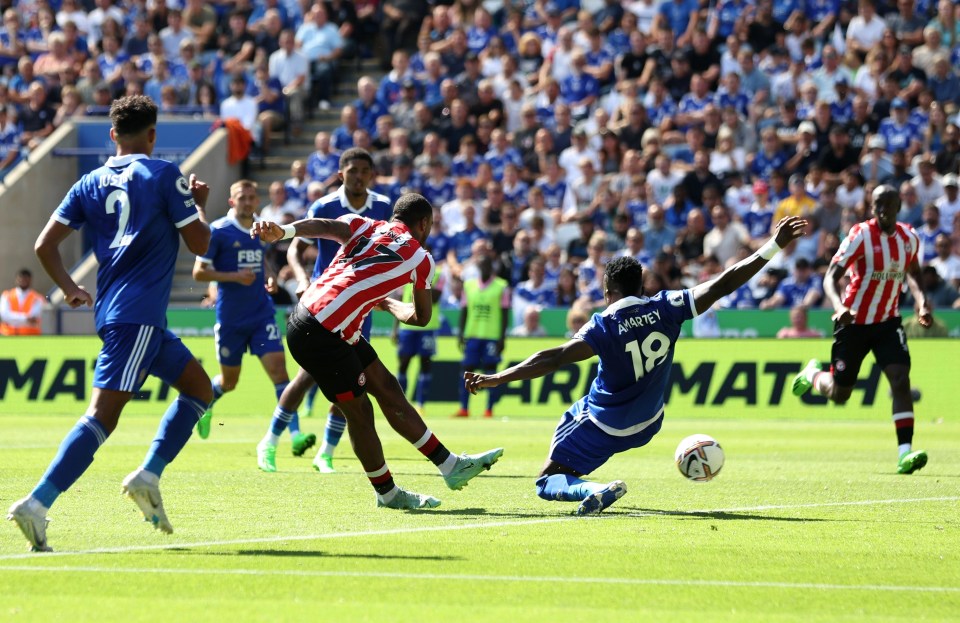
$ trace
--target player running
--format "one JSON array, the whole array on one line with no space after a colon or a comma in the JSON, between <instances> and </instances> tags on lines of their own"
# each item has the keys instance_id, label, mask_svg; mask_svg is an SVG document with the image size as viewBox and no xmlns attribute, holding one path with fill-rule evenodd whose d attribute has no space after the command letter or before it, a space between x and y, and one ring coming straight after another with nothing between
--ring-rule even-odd
<instances>
[{"instance_id":1,"label":"player running","mask_svg":"<svg viewBox=\"0 0 960 623\"><path fill-rule=\"evenodd\" d=\"M342 246L331 265L307 289L289 320L287 336L291 354L319 385L322 392L346 417L353 448L377 494L377 505L396 509L433 508L441 503L434 497L406 491L396 486L384 459L382 447L374 427L373 410L367 392L373 395L391 426L437 466L449 488L460 489L483 470L488 469L503 455L500 448L476 455L453 455L430 431L361 332L361 325L374 306L389 312L403 323L422 327L431 320L433 299L430 287L434 276L434 260L422 246L432 227L433 210L429 202L418 194L407 194L396 201L391 222L376 221L357 215L347 215L335 220L317 218L298 221L283 227L271 222L256 222L250 233L268 242L300 236L317 237L339 241ZM410 281L414 284L413 303L403 303L387 296Z\"/></svg>"},{"instance_id":2,"label":"player running","mask_svg":"<svg viewBox=\"0 0 960 623\"><path fill-rule=\"evenodd\" d=\"M213 399L197 425L198 436L203 440L209 436L214 402L235 388L240 376L243 354L248 350L259 358L274 387L278 400L289 383L282 340L276 321L274 304L270 296L278 290L275 275L265 276L264 243L249 236L258 204L257 184L249 180L239 180L230 186L229 213L211 224L211 239L206 255L197 258L192 275L198 282L217 282L215 342L220 372L212 381ZM304 434L291 425L290 430L293 453L299 456L316 442L316 435Z\"/></svg>"},{"instance_id":3,"label":"player running","mask_svg":"<svg viewBox=\"0 0 960 623\"><path fill-rule=\"evenodd\" d=\"M12 505L7 518L15 521L35 551L51 551L46 538L47 510L91 465L95 453L116 427L123 408L151 374L174 386L180 393L164 414L155 438L142 465L123 480L122 491L138 505L146 521L167 534L173 531L163 507L158 484L165 467L177 457L212 398L210 378L182 342L166 328L166 313L179 245L178 232L192 253L205 254L211 237L203 209L210 189L191 174L189 183L174 163L150 158L156 143L157 107L148 96L127 96L112 102L110 138L117 144L116 154L103 166L83 176L68 193L36 241L36 253L45 270L63 292L65 302L73 308L94 304L96 330L103 343L96 363L90 407L61 443L59 451L30 495ZM96 299L74 282L64 265L59 247L71 232L86 224L94 237L94 252L99 263Z\"/></svg>"},{"instance_id":4,"label":"player running","mask_svg":"<svg viewBox=\"0 0 960 623\"><path fill-rule=\"evenodd\" d=\"M898 474L910 474L924 467L928 459L925 450L911 450L914 427L913 400L909 376L911 360L899 312L899 297L905 281L916 302L920 326L929 327L933 320L931 307L918 283L920 276L918 257L919 238L911 226L896 221L901 205L899 193L891 186L883 185L876 188L872 195L875 217L853 227L833 258L824 280L824 290L835 311L833 318L835 324L830 371L824 371L820 361L813 358L793 381L793 393L799 397L812 388L837 404L844 404L851 396L863 359L871 351L891 386L893 419L898 443ZM849 273L850 280L841 298L837 285L845 273Z\"/></svg>"},{"instance_id":5,"label":"player running","mask_svg":"<svg viewBox=\"0 0 960 623\"><path fill-rule=\"evenodd\" d=\"M767 264L781 248L802 235L806 222L796 217L786 217L778 224L775 235L754 254L731 267L712 280L688 290L661 291L650 297L642 295L642 266L629 255L608 263L603 281L606 310L595 315L571 340L560 346L538 352L521 363L495 374L464 373L466 388L475 394L480 388L494 388L502 384L544 376L568 364L599 356L599 369L587 395L572 405L557 425L547 459L536 482L537 495L545 500L579 502L576 515L598 514L626 493L626 484L619 480L604 484L583 479L617 453L646 445L660 429L664 413L664 392L668 384L675 346L683 322L709 310L719 299L740 287Z\"/></svg>"},{"instance_id":6,"label":"player running","mask_svg":"<svg viewBox=\"0 0 960 623\"><path fill-rule=\"evenodd\" d=\"M361 215L374 220L388 221L392 214L389 198L368 190L374 175L373 159L367 151L352 147L341 154L337 174L342 183L339 189L315 201L308 210L307 218L322 218L335 219L348 214ZM287 424L294 426L298 421L297 410L306 395L308 400L307 411L312 410L312 400L309 394L315 390L317 384L301 367L296 376L279 397L271 426L274 431L282 431ZM318 252L312 274L308 275L300 259L301 248L313 243L311 239L297 238L291 244L287 255L288 261L299 283L297 294L301 295L309 286L330 265L340 248L336 240L317 240ZM313 468L322 473L333 473L333 455L346 427L346 420L332 404L327 417L323 442L313 461ZM260 468L269 472L276 471L275 455L276 445L270 436L258 445L257 455ZM373 319L367 317L362 326L362 337L369 339Z\"/></svg>"}]
</instances>

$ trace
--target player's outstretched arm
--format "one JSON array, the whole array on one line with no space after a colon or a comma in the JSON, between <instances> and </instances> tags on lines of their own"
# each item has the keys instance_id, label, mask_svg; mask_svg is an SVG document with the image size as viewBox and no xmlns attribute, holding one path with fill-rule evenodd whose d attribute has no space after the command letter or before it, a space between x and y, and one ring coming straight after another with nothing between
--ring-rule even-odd
<instances>
[{"instance_id":1,"label":"player's outstretched arm","mask_svg":"<svg viewBox=\"0 0 960 623\"><path fill-rule=\"evenodd\" d=\"M351 230L348 224L339 220L320 218L299 220L289 225L282 226L270 221L256 221L251 229L251 237L260 237L263 241L271 243L286 239L290 239L295 237L322 238L334 240L342 244L348 241L351 235Z\"/></svg>"},{"instance_id":2,"label":"player's outstretched arm","mask_svg":"<svg viewBox=\"0 0 960 623\"><path fill-rule=\"evenodd\" d=\"M63 262L59 246L73 231L73 229L55 220L51 219L47 224L35 243L35 252L43 268L51 278L64 293L65 301L70 307L75 308L83 305L92 306L93 302L92 296L72 279Z\"/></svg>"},{"instance_id":3,"label":"player's outstretched arm","mask_svg":"<svg viewBox=\"0 0 960 623\"><path fill-rule=\"evenodd\" d=\"M581 339L571 339L563 345L549 349L539 351L521 363L494 374L490 375L465 372L464 377L465 386L470 392L475 394L479 389L493 387L519 380L526 380L540 377L555 371L564 365L588 359L595 354L591 346Z\"/></svg>"},{"instance_id":4,"label":"player's outstretched arm","mask_svg":"<svg viewBox=\"0 0 960 623\"><path fill-rule=\"evenodd\" d=\"M774 236L755 253L727 269L717 277L693 288L693 292L697 314L705 313L721 298L735 291L761 270L780 250L792 241L802 236L806 221L797 217L787 216L778 223Z\"/></svg>"}]
</instances>

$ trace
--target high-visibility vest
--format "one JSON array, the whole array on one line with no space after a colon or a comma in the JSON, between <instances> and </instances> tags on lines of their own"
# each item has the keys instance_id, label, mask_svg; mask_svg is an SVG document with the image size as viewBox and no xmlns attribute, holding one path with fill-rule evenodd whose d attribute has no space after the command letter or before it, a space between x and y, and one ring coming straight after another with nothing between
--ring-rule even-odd
<instances>
[{"instance_id":1,"label":"high-visibility vest","mask_svg":"<svg viewBox=\"0 0 960 623\"><path fill-rule=\"evenodd\" d=\"M34 305L42 305L44 300L42 296L33 290L28 290L27 295L21 304L16 287L3 292L1 296L7 301L9 309L13 312L27 313L33 309ZM40 326L26 326L16 327L4 322L0 322L0 335L41 335L41 330Z\"/></svg>"}]
</instances>

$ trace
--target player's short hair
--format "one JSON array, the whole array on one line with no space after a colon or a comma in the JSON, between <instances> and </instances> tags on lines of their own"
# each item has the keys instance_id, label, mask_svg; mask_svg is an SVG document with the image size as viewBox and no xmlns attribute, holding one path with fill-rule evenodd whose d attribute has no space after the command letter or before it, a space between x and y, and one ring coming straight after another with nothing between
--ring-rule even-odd
<instances>
[{"instance_id":1,"label":"player's short hair","mask_svg":"<svg viewBox=\"0 0 960 623\"><path fill-rule=\"evenodd\" d=\"M143 95L132 95L119 98L112 103L109 114L115 134L119 136L134 136L150 128L155 127L157 122L158 108L151 98Z\"/></svg>"},{"instance_id":2,"label":"player's short hair","mask_svg":"<svg viewBox=\"0 0 960 623\"><path fill-rule=\"evenodd\" d=\"M400 221L409 226L421 219L431 217L433 213L433 208L429 201L421 195L416 193L408 193L401 196L394 205L393 214L393 219Z\"/></svg>"},{"instance_id":3,"label":"player's short hair","mask_svg":"<svg viewBox=\"0 0 960 623\"><path fill-rule=\"evenodd\" d=\"M374 167L374 163L371 155L367 150L360 148L353 147L346 150L342 153L339 162L339 169L344 170L351 161L358 160L365 161L372 167Z\"/></svg>"},{"instance_id":4,"label":"player's short hair","mask_svg":"<svg viewBox=\"0 0 960 623\"><path fill-rule=\"evenodd\" d=\"M26 268L22 268L17 271L16 275L17 277L32 278L32 274L30 270Z\"/></svg>"},{"instance_id":5,"label":"player's short hair","mask_svg":"<svg viewBox=\"0 0 960 623\"><path fill-rule=\"evenodd\" d=\"M626 296L635 296L641 294L642 282L642 266L637 260L629 256L623 256L613 260L606 265L605 276L609 289L615 290Z\"/></svg>"},{"instance_id":6,"label":"player's short hair","mask_svg":"<svg viewBox=\"0 0 960 623\"><path fill-rule=\"evenodd\" d=\"M242 179L232 183L229 190L230 192L230 196L232 196L239 191L246 188L252 188L256 190L258 188L258 184L255 181L247 179Z\"/></svg>"},{"instance_id":7,"label":"player's short hair","mask_svg":"<svg viewBox=\"0 0 960 623\"><path fill-rule=\"evenodd\" d=\"M884 184L875 188L872 194L873 203L875 207L886 204L889 202L895 202L899 206L900 199L899 192L892 186Z\"/></svg>"}]
</instances>

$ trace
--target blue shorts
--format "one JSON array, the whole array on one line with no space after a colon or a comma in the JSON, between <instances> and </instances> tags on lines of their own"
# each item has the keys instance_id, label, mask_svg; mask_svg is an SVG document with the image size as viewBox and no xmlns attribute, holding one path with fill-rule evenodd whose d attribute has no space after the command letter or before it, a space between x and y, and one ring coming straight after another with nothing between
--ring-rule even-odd
<instances>
[{"instance_id":1,"label":"blue shorts","mask_svg":"<svg viewBox=\"0 0 960 623\"><path fill-rule=\"evenodd\" d=\"M114 324L103 327L99 333L103 344L95 366L93 386L99 388L133 393L139 391L148 374L156 376L170 385L174 385L193 356L177 336L168 330L148 325Z\"/></svg>"},{"instance_id":2,"label":"blue shorts","mask_svg":"<svg viewBox=\"0 0 960 623\"><path fill-rule=\"evenodd\" d=\"M436 331L432 330L420 331L415 330L401 329L398 334L398 355L401 357L408 357L421 356L432 357L436 352Z\"/></svg>"},{"instance_id":3,"label":"blue shorts","mask_svg":"<svg viewBox=\"0 0 960 623\"><path fill-rule=\"evenodd\" d=\"M215 341L218 360L221 365L228 366L240 366L244 354L248 349L254 356L261 357L266 354L276 352L283 352L283 344L279 329L274 318L270 317L245 326L225 326L219 323L214 326Z\"/></svg>"},{"instance_id":4,"label":"blue shorts","mask_svg":"<svg viewBox=\"0 0 960 623\"><path fill-rule=\"evenodd\" d=\"M361 336L369 342L371 338L372 322L372 314L368 314L366 318L365 318L361 327Z\"/></svg>"},{"instance_id":5,"label":"blue shorts","mask_svg":"<svg viewBox=\"0 0 960 623\"><path fill-rule=\"evenodd\" d=\"M468 369L475 369L480 368L487 369L496 367L501 361L500 355L497 351L497 340L491 340L472 338L468 338L465 344L464 355L462 365Z\"/></svg>"},{"instance_id":6,"label":"blue shorts","mask_svg":"<svg viewBox=\"0 0 960 623\"><path fill-rule=\"evenodd\" d=\"M587 415L586 396L576 403L562 416L551 443L549 458L584 475L590 474L602 465L615 454L646 445L660 429L663 419L662 415L653 423L641 431L633 435L622 437L610 435L599 428Z\"/></svg>"}]
</instances>

